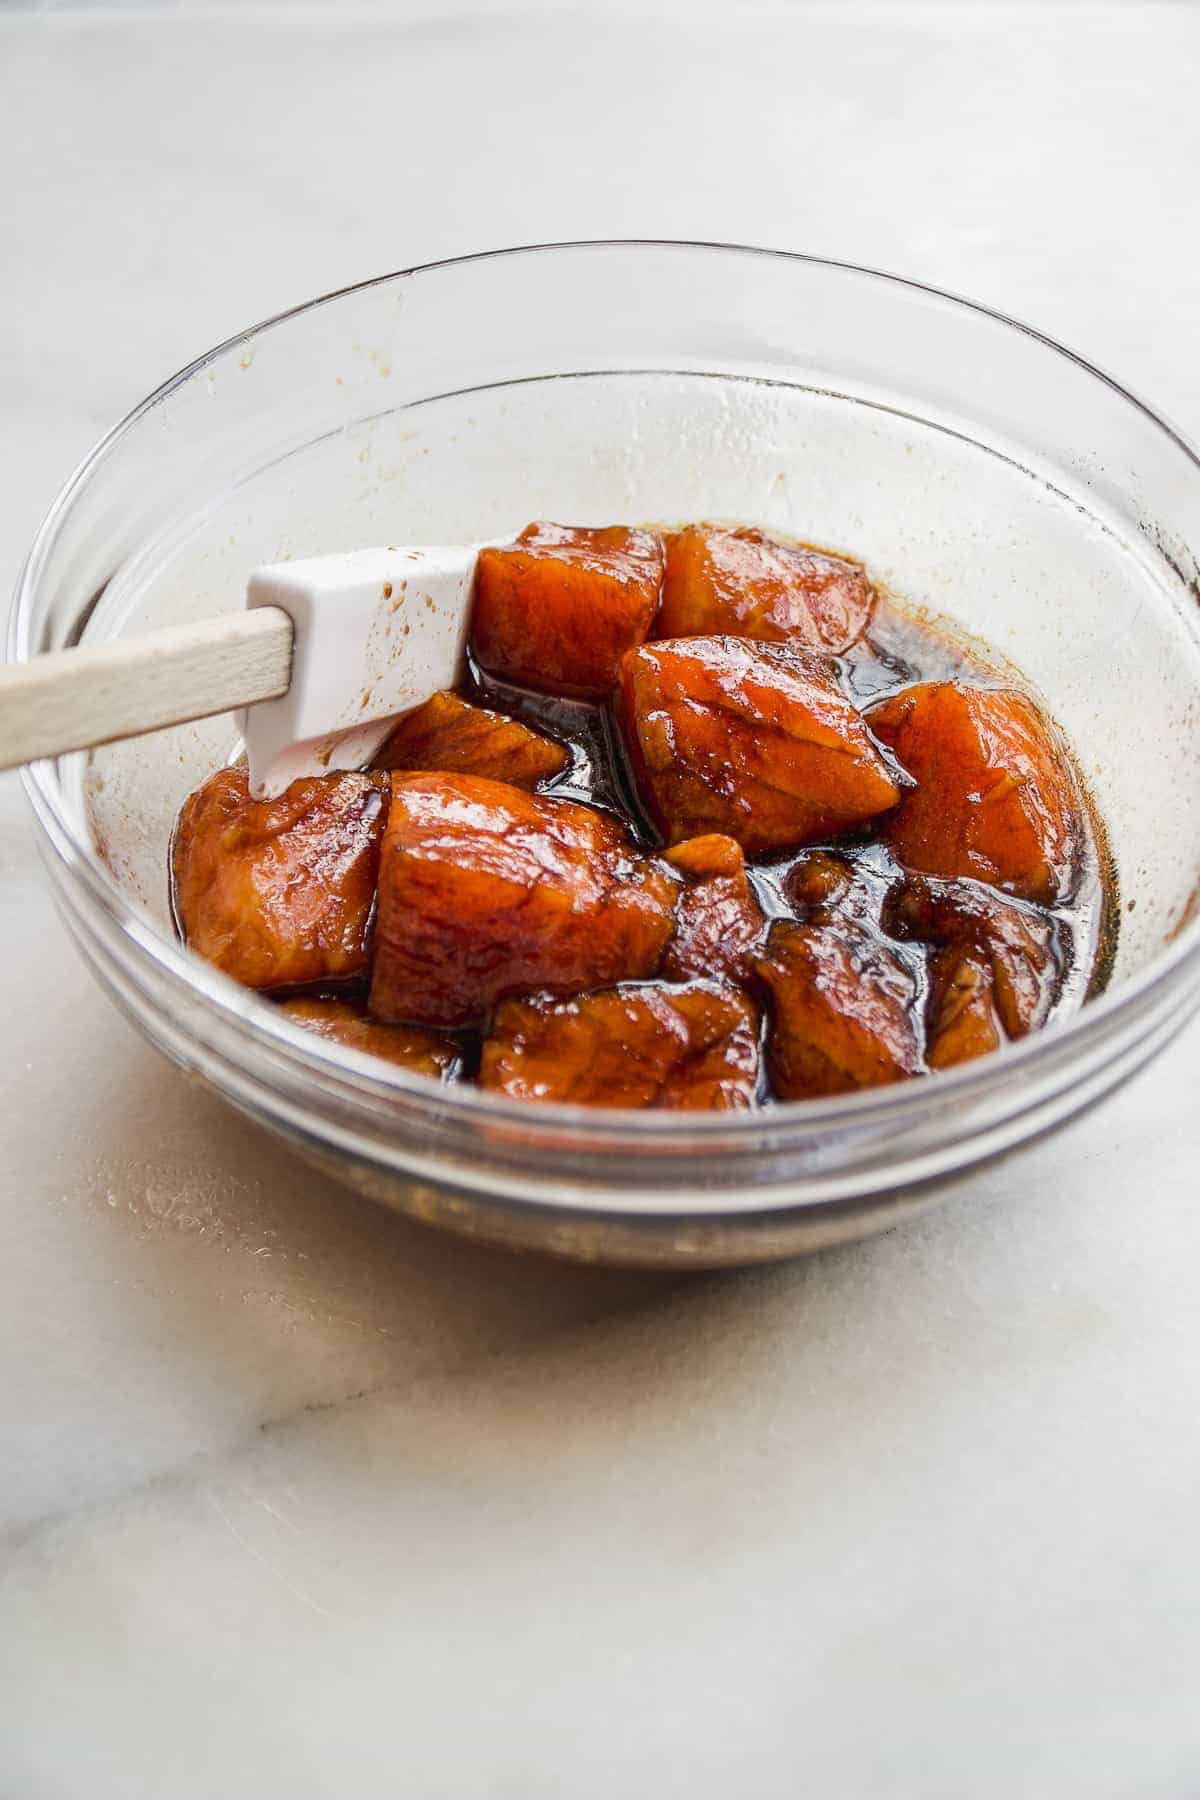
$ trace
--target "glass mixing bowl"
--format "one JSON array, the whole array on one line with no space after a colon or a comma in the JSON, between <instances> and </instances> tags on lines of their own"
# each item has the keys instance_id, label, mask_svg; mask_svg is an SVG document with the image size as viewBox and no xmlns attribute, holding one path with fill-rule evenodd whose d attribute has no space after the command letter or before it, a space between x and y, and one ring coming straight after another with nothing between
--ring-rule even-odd
<instances>
[{"instance_id":1,"label":"glass mixing bowl","mask_svg":"<svg viewBox=\"0 0 1200 1800\"><path fill-rule=\"evenodd\" d=\"M861 556L896 595L939 611L1014 660L1065 727L1099 803L1119 872L1121 929L1108 990L1069 1022L946 1075L835 1100L793 1103L754 1117L616 1113L520 1104L435 1085L315 1039L181 948L171 931L166 878L168 839L183 796L235 749L232 719L211 720L29 769L26 780L57 905L100 982L158 1048L352 1187L397 1209L490 1239L608 1260L720 1264L779 1256L883 1227L1101 1097L1166 1044L1200 1000L1200 607L1192 544L1200 543L1200 469L1194 449L1147 407L1064 349L994 313L906 281L810 258L722 246L638 242L565 244L465 258L392 275L307 304L212 350L153 394L99 445L56 499L18 583L8 654L17 659L238 607L255 564L378 542L470 542L544 516L577 523L715 517L777 526Z\"/></svg>"}]
</instances>

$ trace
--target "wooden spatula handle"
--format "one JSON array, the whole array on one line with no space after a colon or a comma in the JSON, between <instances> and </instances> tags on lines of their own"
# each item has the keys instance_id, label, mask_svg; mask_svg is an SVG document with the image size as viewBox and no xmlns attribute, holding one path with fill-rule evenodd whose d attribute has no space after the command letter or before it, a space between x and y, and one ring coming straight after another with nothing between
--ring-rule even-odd
<instances>
[{"instance_id":1,"label":"wooden spatula handle","mask_svg":"<svg viewBox=\"0 0 1200 1800\"><path fill-rule=\"evenodd\" d=\"M48 653L23 663L0 666L0 769L114 741L277 697L289 690L294 626L288 614L278 607L262 607L163 630L121 642Z\"/></svg>"}]
</instances>

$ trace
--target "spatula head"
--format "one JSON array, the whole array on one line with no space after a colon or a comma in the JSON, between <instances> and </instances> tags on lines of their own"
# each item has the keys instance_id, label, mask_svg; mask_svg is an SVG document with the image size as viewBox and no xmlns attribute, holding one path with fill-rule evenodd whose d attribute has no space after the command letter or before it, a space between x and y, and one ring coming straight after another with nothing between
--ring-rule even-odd
<instances>
[{"instance_id":1,"label":"spatula head","mask_svg":"<svg viewBox=\"0 0 1200 1800\"><path fill-rule=\"evenodd\" d=\"M246 709L241 720L248 756L251 791L258 797L276 797L296 778L363 766L383 744L394 720L458 680L463 658L477 547L402 547L388 546L262 567L248 581L247 606L276 606L290 614L295 630L290 688L283 697Z\"/></svg>"}]
</instances>

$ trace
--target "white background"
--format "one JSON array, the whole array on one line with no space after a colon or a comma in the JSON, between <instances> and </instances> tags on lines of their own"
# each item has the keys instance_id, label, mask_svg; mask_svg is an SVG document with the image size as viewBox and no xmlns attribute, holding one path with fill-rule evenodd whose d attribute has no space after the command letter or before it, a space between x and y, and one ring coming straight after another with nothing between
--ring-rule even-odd
<instances>
[{"instance_id":1,"label":"white background","mask_svg":"<svg viewBox=\"0 0 1200 1800\"><path fill-rule=\"evenodd\" d=\"M0 781L3 1137L0 1159L0 1795L591 1796L1183 1797L1200 1792L1198 1029L1117 1098L925 1222L872 1244L757 1274L679 1280L512 1261L429 1235L314 1178L153 1057L94 990L47 909L15 779ZM316 292L415 261L513 242L611 234L730 238L860 260L971 294L1060 335L1200 435L1199 10L1186 5L905 4L437 8L0 8L0 580L10 585L43 507L89 442L173 368L238 327Z\"/></svg>"}]
</instances>

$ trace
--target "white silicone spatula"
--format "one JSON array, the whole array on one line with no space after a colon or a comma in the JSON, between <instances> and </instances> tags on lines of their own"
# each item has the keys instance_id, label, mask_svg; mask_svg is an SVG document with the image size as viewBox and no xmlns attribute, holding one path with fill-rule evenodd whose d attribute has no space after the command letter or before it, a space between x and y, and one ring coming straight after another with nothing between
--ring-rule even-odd
<instances>
[{"instance_id":1,"label":"white silicone spatula","mask_svg":"<svg viewBox=\"0 0 1200 1800\"><path fill-rule=\"evenodd\" d=\"M0 769L241 708L251 790L272 798L298 777L363 766L383 743L393 720L455 682L460 671L478 546L409 548L388 546L263 567L249 578L245 610L92 648L83 646L0 667Z\"/></svg>"}]
</instances>

